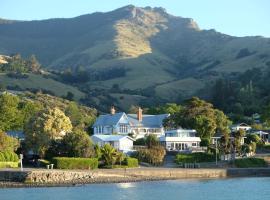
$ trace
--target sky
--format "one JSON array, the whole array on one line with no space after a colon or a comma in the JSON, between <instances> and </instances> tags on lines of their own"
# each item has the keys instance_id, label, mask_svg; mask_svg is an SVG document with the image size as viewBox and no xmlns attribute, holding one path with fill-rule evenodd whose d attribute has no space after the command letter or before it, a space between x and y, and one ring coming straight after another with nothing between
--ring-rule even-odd
<instances>
[{"instance_id":1,"label":"sky","mask_svg":"<svg viewBox=\"0 0 270 200\"><path fill-rule=\"evenodd\" d=\"M98 11L105 12L130 4L141 7L149 6L154 7L162 7L166 9L168 13L178 16L192 18L196 21L201 29L214 29L223 33L235 36L258 36L270 37L270 0L131 0L133 1L127 0L0 0L0 18L22 20L36 20L52 18L68 18L91 13Z\"/></svg>"}]
</instances>

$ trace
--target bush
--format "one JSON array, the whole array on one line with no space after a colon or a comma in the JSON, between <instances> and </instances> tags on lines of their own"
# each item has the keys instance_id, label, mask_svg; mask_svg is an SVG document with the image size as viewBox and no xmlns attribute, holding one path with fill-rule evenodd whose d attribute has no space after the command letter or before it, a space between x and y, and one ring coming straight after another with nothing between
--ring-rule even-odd
<instances>
[{"instance_id":1,"label":"bush","mask_svg":"<svg viewBox=\"0 0 270 200\"><path fill-rule=\"evenodd\" d=\"M0 162L18 162L19 160L18 155L16 153L9 151L3 151L5 152L0 152Z\"/></svg>"},{"instance_id":2,"label":"bush","mask_svg":"<svg viewBox=\"0 0 270 200\"><path fill-rule=\"evenodd\" d=\"M56 168L61 169L94 169L98 168L98 159L94 158L79 158L61 157L54 157L53 160L53 162L56 166Z\"/></svg>"},{"instance_id":3,"label":"bush","mask_svg":"<svg viewBox=\"0 0 270 200\"><path fill-rule=\"evenodd\" d=\"M134 145L138 145L142 146L146 145L146 141L145 138L141 138L137 139L134 143Z\"/></svg>"},{"instance_id":4,"label":"bush","mask_svg":"<svg viewBox=\"0 0 270 200\"><path fill-rule=\"evenodd\" d=\"M160 146L154 146L154 147L147 149L141 149L136 152L133 156L139 160L141 162L146 162L155 165L161 165L163 162L164 156L166 155L166 151L165 151L164 147Z\"/></svg>"},{"instance_id":5,"label":"bush","mask_svg":"<svg viewBox=\"0 0 270 200\"><path fill-rule=\"evenodd\" d=\"M198 162L196 163L205 162L214 162L216 158L215 154L203 153L194 153L190 154L177 154L175 160L175 161L177 164L184 163L193 163Z\"/></svg>"},{"instance_id":6,"label":"bush","mask_svg":"<svg viewBox=\"0 0 270 200\"><path fill-rule=\"evenodd\" d=\"M264 159L260 158L246 158L242 159L239 159L235 160L235 166L239 168L245 168L262 167L266 167L268 166L266 161Z\"/></svg>"},{"instance_id":7,"label":"bush","mask_svg":"<svg viewBox=\"0 0 270 200\"><path fill-rule=\"evenodd\" d=\"M126 157L124 161L124 163L126 166L126 167L130 168L134 167L138 167L138 159L129 157Z\"/></svg>"},{"instance_id":8,"label":"bush","mask_svg":"<svg viewBox=\"0 0 270 200\"><path fill-rule=\"evenodd\" d=\"M0 168L16 168L20 165L19 164L18 162L0 162Z\"/></svg>"}]
</instances>

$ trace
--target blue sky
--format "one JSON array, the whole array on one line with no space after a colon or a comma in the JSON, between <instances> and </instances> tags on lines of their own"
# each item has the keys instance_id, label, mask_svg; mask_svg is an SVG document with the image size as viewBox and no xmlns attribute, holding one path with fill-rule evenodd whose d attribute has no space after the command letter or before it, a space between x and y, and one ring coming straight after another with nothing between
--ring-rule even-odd
<instances>
[{"instance_id":1,"label":"blue sky","mask_svg":"<svg viewBox=\"0 0 270 200\"><path fill-rule=\"evenodd\" d=\"M0 18L27 20L43 19L63 17L67 18L98 11L106 12L130 4L143 7L146 6L159 7L163 7L171 14L178 16L193 18L202 29L215 29L220 32L237 36L252 36L259 35L267 37L270 37L270 0L135 0L131 1L125 0L0 0Z\"/></svg>"}]
</instances>

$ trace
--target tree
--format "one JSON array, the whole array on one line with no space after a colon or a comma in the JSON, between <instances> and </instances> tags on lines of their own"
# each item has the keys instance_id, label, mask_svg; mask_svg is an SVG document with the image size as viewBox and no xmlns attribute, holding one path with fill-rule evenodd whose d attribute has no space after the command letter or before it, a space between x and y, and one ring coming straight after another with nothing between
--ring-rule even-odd
<instances>
[{"instance_id":1,"label":"tree","mask_svg":"<svg viewBox=\"0 0 270 200\"><path fill-rule=\"evenodd\" d=\"M31 101L24 101L19 104L19 109L21 113L23 120L23 125L27 123L31 117L35 115L38 112L43 109L43 106L39 103Z\"/></svg>"},{"instance_id":2,"label":"tree","mask_svg":"<svg viewBox=\"0 0 270 200\"><path fill-rule=\"evenodd\" d=\"M85 132L79 129L76 129L71 132L67 133L63 138L62 143L63 148L64 146L64 151L67 157L81 157L88 158L94 156L94 151L93 144L88 134Z\"/></svg>"},{"instance_id":3,"label":"tree","mask_svg":"<svg viewBox=\"0 0 270 200\"><path fill-rule=\"evenodd\" d=\"M74 94L72 92L68 91L66 97L64 97L68 100L72 101L74 98Z\"/></svg>"},{"instance_id":4,"label":"tree","mask_svg":"<svg viewBox=\"0 0 270 200\"><path fill-rule=\"evenodd\" d=\"M72 125L76 127L77 126L82 123L83 117L80 110L78 106L75 102L70 102L65 110L65 114L69 117L72 122Z\"/></svg>"},{"instance_id":5,"label":"tree","mask_svg":"<svg viewBox=\"0 0 270 200\"><path fill-rule=\"evenodd\" d=\"M18 139L8 136L7 134L0 130L0 152L9 151L13 152L16 151L19 146L19 142Z\"/></svg>"},{"instance_id":6,"label":"tree","mask_svg":"<svg viewBox=\"0 0 270 200\"><path fill-rule=\"evenodd\" d=\"M216 119L217 129L216 127L216 132L221 134L222 136L220 140L220 145L219 149L225 154L229 152L230 148L230 142L229 144L230 132L229 127L232 123L225 114L221 111L216 109L215 111Z\"/></svg>"},{"instance_id":7,"label":"tree","mask_svg":"<svg viewBox=\"0 0 270 200\"><path fill-rule=\"evenodd\" d=\"M178 105L174 103L168 103L162 106L156 107L152 107L146 112L149 114L172 114L179 113L181 111L182 107L181 105Z\"/></svg>"},{"instance_id":8,"label":"tree","mask_svg":"<svg viewBox=\"0 0 270 200\"><path fill-rule=\"evenodd\" d=\"M147 136L145 142L148 148L151 148L158 145L159 143L156 135L152 134L151 134Z\"/></svg>"},{"instance_id":9,"label":"tree","mask_svg":"<svg viewBox=\"0 0 270 200\"><path fill-rule=\"evenodd\" d=\"M115 163L117 159L117 153L116 149L115 149L109 144L105 144L102 148L101 150L102 154L102 158L103 158L106 165L111 166L114 164L115 164Z\"/></svg>"},{"instance_id":10,"label":"tree","mask_svg":"<svg viewBox=\"0 0 270 200\"><path fill-rule=\"evenodd\" d=\"M228 127L231 123L223 112L213 108L213 105L207 102L196 97L194 97L187 101L186 101L184 106L164 121L164 126L168 128L177 128L181 127L190 129L194 129L197 131L198 135L201 139L205 139L209 140L217 132L221 132L227 135Z\"/></svg>"},{"instance_id":11,"label":"tree","mask_svg":"<svg viewBox=\"0 0 270 200\"><path fill-rule=\"evenodd\" d=\"M0 129L4 131L11 130L17 130L21 128L23 123L23 119L18 109L19 103L19 99L17 96L9 94L4 94L0 95Z\"/></svg>"},{"instance_id":12,"label":"tree","mask_svg":"<svg viewBox=\"0 0 270 200\"><path fill-rule=\"evenodd\" d=\"M65 109L65 114L69 117L72 122L73 127L78 127L85 130L90 126L94 123L95 119L95 115L92 110L86 110L82 107L81 107L75 102L70 102L66 108Z\"/></svg>"},{"instance_id":13,"label":"tree","mask_svg":"<svg viewBox=\"0 0 270 200\"><path fill-rule=\"evenodd\" d=\"M99 145L97 144L95 144L94 148L95 152L95 156L99 161L102 157L102 151Z\"/></svg>"},{"instance_id":14,"label":"tree","mask_svg":"<svg viewBox=\"0 0 270 200\"><path fill-rule=\"evenodd\" d=\"M29 67L30 71L36 73L40 71L41 64L40 66L40 64L36 58L35 55L31 55L28 61L27 62L27 63Z\"/></svg>"},{"instance_id":15,"label":"tree","mask_svg":"<svg viewBox=\"0 0 270 200\"><path fill-rule=\"evenodd\" d=\"M233 132L234 138L234 145L239 155L240 153L241 155L241 148L242 150L241 145L241 141L245 135L245 131L241 129L239 130L234 133Z\"/></svg>"},{"instance_id":16,"label":"tree","mask_svg":"<svg viewBox=\"0 0 270 200\"><path fill-rule=\"evenodd\" d=\"M56 108L50 109L52 108L48 108L39 112L31 118L25 127L25 139L27 147L42 156L44 156L44 155L46 151L49 147L51 141L62 139L64 135L72 130L72 125L70 120L60 109Z\"/></svg>"}]
</instances>

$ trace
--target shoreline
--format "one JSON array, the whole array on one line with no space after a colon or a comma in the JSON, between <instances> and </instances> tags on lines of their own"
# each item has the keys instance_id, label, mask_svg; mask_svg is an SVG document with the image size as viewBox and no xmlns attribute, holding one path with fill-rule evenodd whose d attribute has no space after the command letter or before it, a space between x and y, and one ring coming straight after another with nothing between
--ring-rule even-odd
<instances>
[{"instance_id":1,"label":"shoreline","mask_svg":"<svg viewBox=\"0 0 270 200\"><path fill-rule=\"evenodd\" d=\"M99 184L122 183L141 182L171 180L179 180L202 179L219 179L248 177L270 177L270 168L240 168L218 169L193 169L171 168L135 168L131 169L110 169L88 170L82 170L78 171L72 170L52 170L48 171L44 170L32 170L22 172L20 171L0 171L0 188L18 188L41 187L74 187L89 184ZM12 175L17 178L18 174L22 176L22 174L25 175L25 179L20 180L12 179ZM54 176L59 179L37 179L38 176L45 177ZM73 174L73 177L77 177L77 179L71 179L66 175Z\"/></svg>"}]
</instances>

